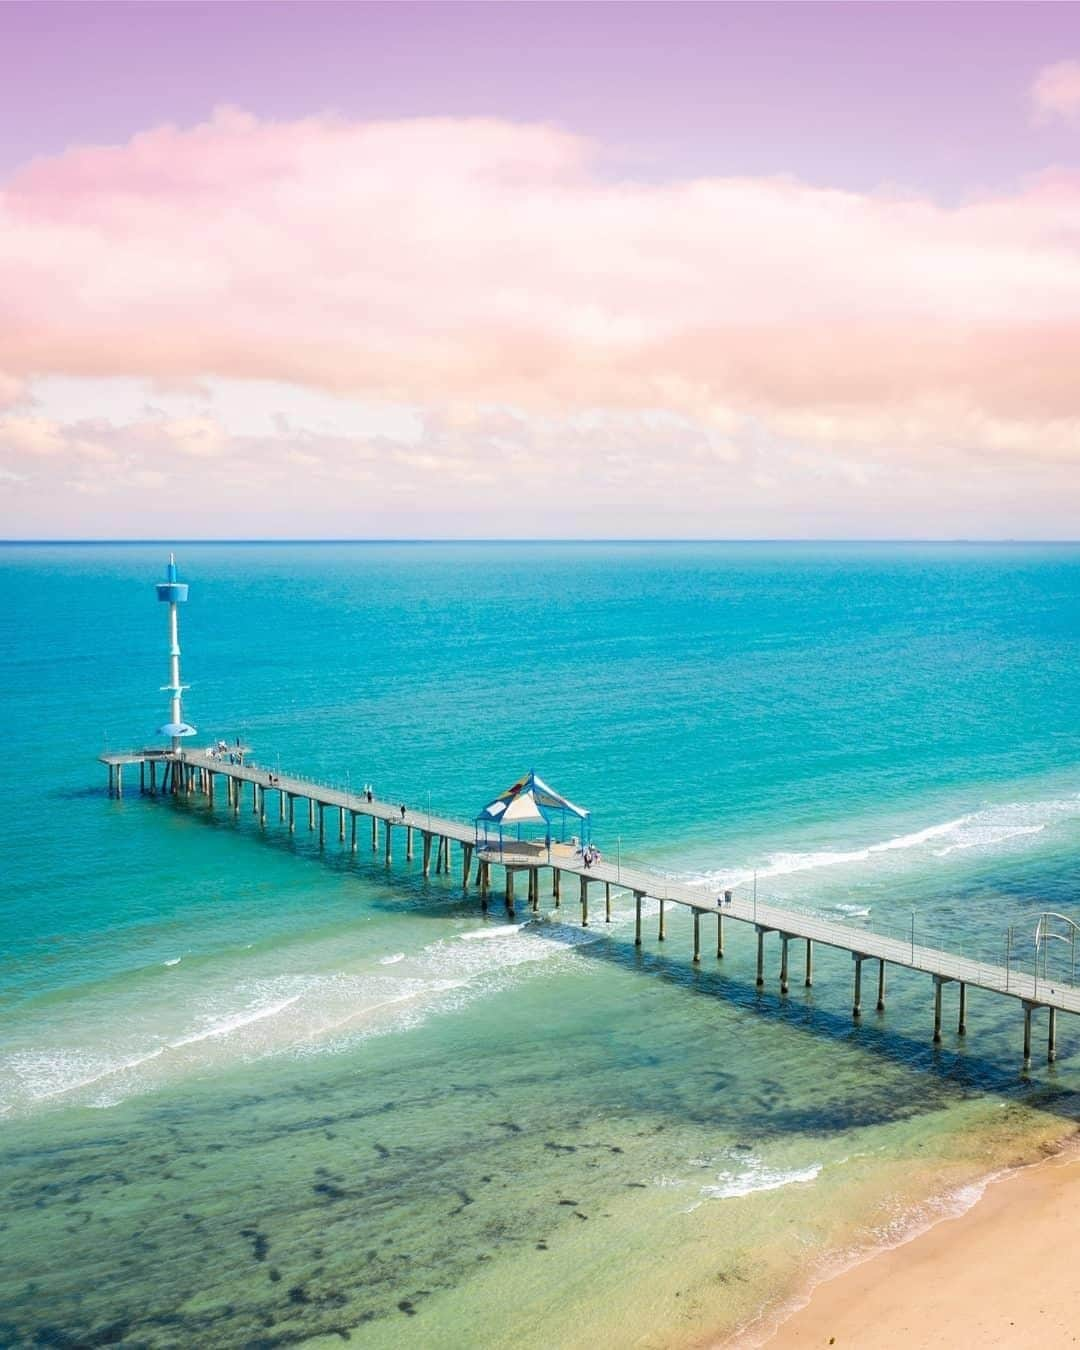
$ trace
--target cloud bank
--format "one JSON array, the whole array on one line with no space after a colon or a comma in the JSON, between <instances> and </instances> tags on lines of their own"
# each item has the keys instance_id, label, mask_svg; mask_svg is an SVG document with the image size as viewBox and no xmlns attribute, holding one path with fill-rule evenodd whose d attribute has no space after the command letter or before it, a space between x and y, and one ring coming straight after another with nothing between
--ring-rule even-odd
<instances>
[{"instance_id":1,"label":"cloud bank","mask_svg":"<svg viewBox=\"0 0 1080 1350\"><path fill-rule=\"evenodd\" d=\"M982 464L1060 464L1076 459L1080 418L1080 176L1050 172L1016 192L947 208L913 195L857 194L774 177L639 181L614 176L600 148L556 128L491 120L422 120L357 124L324 117L275 124L226 108L195 129L155 128L120 146L79 148L25 166L0 190L0 409L0 450L15 458L99 459L101 475L141 443L207 462L236 452L207 409L174 419L171 429L136 419L125 427L59 428L24 400L43 376L136 377L157 382L268 381L418 408L441 433L429 449L438 462L470 453L460 430L450 455L446 429L510 410L516 446L528 450L528 426L560 426L594 456L596 434L568 431L581 416L617 428L636 456L643 426L662 459L667 442L650 417L662 413L680 425L666 466L677 473L687 461L686 438L713 464L771 446L837 458L903 456L910 465L967 455ZM1080 66L1068 62L1041 72L1034 94L1038 108L1068 116L1080 103ZM365 451L354 439L334 452L362 463ZM469 475L493 462L489 444Z\"/></svg>"}]
</instances>

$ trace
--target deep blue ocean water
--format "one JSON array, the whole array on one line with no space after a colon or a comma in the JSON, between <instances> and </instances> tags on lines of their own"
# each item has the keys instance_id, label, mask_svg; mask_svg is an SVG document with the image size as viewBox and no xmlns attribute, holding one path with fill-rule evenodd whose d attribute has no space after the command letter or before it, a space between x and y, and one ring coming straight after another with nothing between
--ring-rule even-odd
<instances>
[{"instance_id":1,"label":"deep blue ocean water","mask_svg":"<svg viewBox=\"0 0 1080 1350\"><path fill-rule=\"evenodd\" d=\"M0 548L0 693L5 714L0 972L0 1145L7 1163L6 1226L19 1252L0 1285L0 1343L111 1334L138 1344L290 1344L324 1336L384 1345L667 1344L740 1322L788 1291L811 1256L879 1240L923 1205L950 1205L979 1170L1072 1123L1079 1032L1064 1019L1061 1063L1019 1076L1019 1010L975 994L969 1037L929 1046L930 992L914 977L895 976L887 1014L850 1025L850 965L823 953L812 993L755 992L750 940L733 937L726 961L694 971L678 915L668 944L633 951L623 914L584 935L565 911L518 930L446 881L328 843L193 802L140 798L136 771L120 801L107 798L100 750L150 743L167 712L166 612L153 598L169 546L15 546ZM259 762L466 819L529 767L589 809L603 850L718 884L758 884L761 894L991 955L1040 908L1080 915L1080 547L1047 545L495 544L178 545L191 599L180 614L187 715L204 743L241 736ZM624 1295L639 1266L650 1298Z\"/></svg>"}]
</instances>

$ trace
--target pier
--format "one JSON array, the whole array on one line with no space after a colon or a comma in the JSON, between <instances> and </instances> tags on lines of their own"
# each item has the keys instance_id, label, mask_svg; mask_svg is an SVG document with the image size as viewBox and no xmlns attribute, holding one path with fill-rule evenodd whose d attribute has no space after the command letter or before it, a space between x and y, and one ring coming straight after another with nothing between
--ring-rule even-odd
<instances>
[{"instance_id":1,"label":"pier","mask_svg":"<svg viewBox=\"0 0 1080 1350\"><path fill-rule=\"evenodd\" d=\"M475 887L482 910L489 908L494 869L501 869L504 905L514 915L519 878L526 884L525 903L539 913L541 884L547 873L555 910L562 910L564 878L576 878L581 925L590 925L590 899L603 893L604 921L611 922L613 901L629 896L635 908L634 945L642 946L645 900L657 902L657 942L667 941L667 905L686 909L692 918L692 961L701 965L703 921L715 926L715 959L724 960L726 922L750 926L756 937L756 987L763 990L767 981L767 952L779 950L779 994L789 995L793 968L802 960L802 986L812 987L816 945L848 953L852 962L852 1015L857 1023L863 1012L863 966L876 985L875 1011L885 1011L888 967L922 973L932 981L934 1044L941 1043L946 986L956 985L957 1035L967 1035L967 992L974 988L1019 1001L1023 1012L1023 1064L1030 1067L1034 1015L1046 1011L1047 1061L1057 1058L1057 1013L1080 1014L1080 985L1076 985L1076 949L1080 926L1064 915L1040 914L1033 935L1031 970L1012 968L1010 931L1002 963L986 962L917 942L913 918L910 941L766 901L737 887L715 894L641 864L596 860L566 837L567 816L581 823L585 842L591 817L530 772L468 823L293 775L258 767L241 744L186 751L182 742L198 733L183 717L178 606L187 602L189 586L179 581L174 557L170 556L165 582L156 585L158 600L169 604L169 720L159 730L169 746L102 754L110 795L123 796L125 771L138 772L140 793L204 797L210 809L220 804L235 814L249 809L263 828L275 806L279 825L295 833L298 817L326 848L328 830L353 853L368 847L390 867L396 855L411 863L419 846L423 875L449 875L459 866L462 891ZM1070 948L1072 965L1068 981L1046 976L1046 952L1060 943ZM542 824L545 839L528 841L520 838L522 822ZM551 807L562 814L562 834L554 839ZM518 838L504 839L504 825L512 822Z\"/></svg>"},{"instance_id":2,"label":"pier","mask_svg":"<svg viewBox=\"0 0 1080 1350\"><path fill-rule=\"evenodd\" d=\"M463 891L473 888L486 911L500 869L504 904L511 916L517 911L519 878L524 884L524 902L534 914L539 911L542 880L557 910L564 908L566 878L576 878L576 897L569 902L585 927L596 920L589 904L599 898L605 922L610 920L614 901L631 899L635 909L635 945L644 942L644 901L657 902L656 941L667 941L667 905L677 905L689 911L692 921L692 961L701 964L705 921L715 937L715 959L724 958L725 926L729 921L750 927L756 936L756 986L766 987L768 967L776 968L779 992L787 995L793 980L808 988L813 982L816 945L848 953L852 961L852 1016L857 1022L863 1014L864 968L872 983L876 1011L885 1010L888 966L925 974L931 981L934 1043L942 1041L945 987L956 985L957 1033L967 1034L967 991L978 989L1020 1001L1023 1012L1023 1062L1031 1065L1034 1014L1046 1011L1047 1061L1057 1058L1056 1013L1080 1014L1080 986L989 963L904 940L760 900L737 888L716 895L638 864L600 860L587 866L582 854L569 845L512 842L500 848L483 846L474 824L384 801L247 763L233 763L213 751L148 749L102 754L111 795L123 795L125 769L137 774L140 793L203 797L209 806L252 813L263 827L272 816L291 833L300 827L317 834L320 846L326 847L328 835L354 854L364 847L391 866L395 856L411 861L419 851L424 876L458 873Z\"/></svg>"}]
</instances>

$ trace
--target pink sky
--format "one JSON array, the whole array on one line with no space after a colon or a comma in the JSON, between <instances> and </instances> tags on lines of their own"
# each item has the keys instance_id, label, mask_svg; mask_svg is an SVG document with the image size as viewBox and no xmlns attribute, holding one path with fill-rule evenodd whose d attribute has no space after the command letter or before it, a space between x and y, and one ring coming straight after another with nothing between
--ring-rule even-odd
<instances>
[{"instance_id":1,"label":"pink sky","mask_svg":"<svg viewBox=\"0 0 1080 1350\"><path fill-rule=\"evenodd\" d=\"M495 535L1075 537L1080 491L1080 10L1062 6L117 5L0 6L0 536Z\"/></svg>"}]
</instances>

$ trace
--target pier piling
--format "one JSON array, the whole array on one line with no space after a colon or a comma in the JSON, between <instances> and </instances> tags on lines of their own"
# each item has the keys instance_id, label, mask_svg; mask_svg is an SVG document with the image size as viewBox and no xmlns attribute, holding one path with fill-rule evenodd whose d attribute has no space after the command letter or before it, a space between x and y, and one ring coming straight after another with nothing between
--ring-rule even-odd
<instances>
[{"instance_id":1,"label":"pier piling","mask_svg":"<svg viewBox=\"0 0 1080 1350\"><path fill-rule=\"evenodd\" d=\"M581 922L583 927L588 927L588 878L583 874L580 875L580 890Z\"/></svg>"},{"instance_id":2,"label":"pier piling","mask_svg":"<svg viewBox=\"0 0 1080 1350\"><path fill-rule=\"evenodd\" d=\"M863 956L853 953L854 969L854 988L852 1014L854 1019L861 1018L861 981Z\"/></svg>"},{"instance_id":3,"label":"pier piling","mask_svg":"<svg viewBox=\"0 0 1080 1350\"><path fill-rule=\"evenodd\" d=\"M642 944L642 910L643 892L634 891L635 911L635 946L639 948Z\"/></svg>"},{"instance_id":4,"label":"pier piling","mask_svg":"<svg viewBox=\"0 0 1080 1350\"><path fill-rule=\"evenodd\" d=\"M941 1028L942 1024L942 990L943 982L940 977L934 975L934 1020L933 1043L940 1044L942 1040Z\"/></svg>"},{"instance_id":5,"label":"pier piling","mask_svg":"<svg viewBox=\"0 0 1080 1350\"><path fill-rule=\"evenodd\" d=\"M1023 1055L1023 1065L1025 1069L1030 1068L1031 1062L1031 1021L1033 1005L1025 1000L1024 1005L1024 1032Z\"/></svg>"},{"instance_id":6,"label":"pier piling","mask_svg":"<svg viewBox=\"0 0 1080 1350\"><path fill-rule=\"evenodd\" d=\"M1048 1011L1048 1031L1047 1062L1053 1064L1056 1060L1057 1055L1056 1044L1056 1025L1057 1009L1051 1006Z\"/></svg>"},{"instance_id":7,"label":"pier piling","mask_svg":"<svg viewBox=\"0 0 1080 1350\"><path fill-rule=\"evenodd\" d=\"M425 829L422 833L422 873L425 878L430 876L430 871L432 840L432 834Z\"/></svg>"},{"instance_id":8,"label":"pier piling","mask_svg":"<svg viewBox=\"0 0 1080 1350\"><path fill-rule=\"evenodd\" d=\"M756 987L760 989L764 987L765 982L764 971L764 939L766 930L758 926L757 931L757 954Z\"/></svg>"},{"instance_id":9,"label":"pier piling","mask_svg":"<svg viewBox=\"0 0 1080 1350\"><path fill-rule=\"evenodd\" d=\"M884 959L879 959L878 982L878 987L876 1009L880 1013L885 1010L886 976L886 963Z\"/></svg>"},{"instance_id":10,"label":"pier piling","mask_svg":"<svg viewBox=\"0 0 1080 1350\"><path fill-rule=\"evenodd\" d=\"M692 959L695 964L699 964L701 959L700 942L700 926L701 912L695 909L693 913L693 955Z\"/></svg>"},{"instance_id":11,"label":"pier piling","mask_svg":"<svg viewBox=\"0 0 1080 1350\"><path fill-rule=\"evenodd\" d=\"M805 968L805 972L804 987L811 988L813 984L813 941L810 939L806 939Z\"/></svg>"},{"instance_id":12,"label":"pier piling","mask_svg":"<svg viewBox=\"0 0 1080 1350\"><path fill-rule=\"evenodd\" d=\"M717 916L717 936L716 955L718 959L724 958L724 917L722 913L718 911Z\"/></svg>"},{"instance_id":13,"label":"pier piling","mask_svg":"<svg viewBox=\"0 0 1080 1350\"><path fill-rule=\"evenodd\" d=\"M659 898L658 940L662 942L666 940L666 918L665 903L663 898Z\"/></svg>"},{"instance_id":14,"label":"pier piling","mask_svg":"<svg viewBox=\"0 0 1080 1350\"><path fill-rule=\"evenodd\" d=\"M962 1036L966 1034L967 1026L967 983L960 981L959 986L958 1035Z\"/></svg>"}]
</instances>

